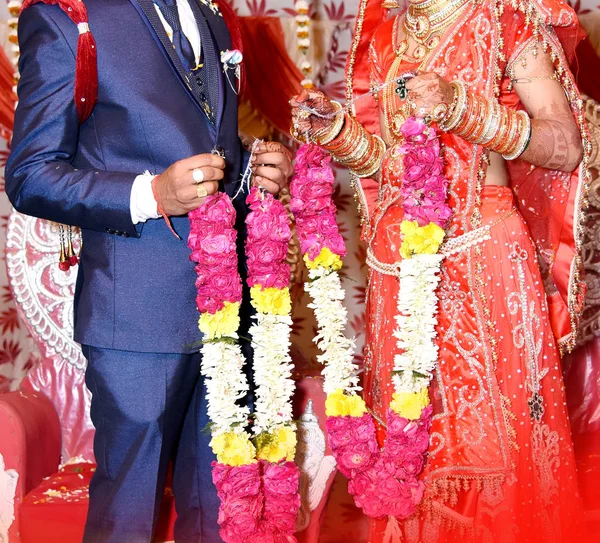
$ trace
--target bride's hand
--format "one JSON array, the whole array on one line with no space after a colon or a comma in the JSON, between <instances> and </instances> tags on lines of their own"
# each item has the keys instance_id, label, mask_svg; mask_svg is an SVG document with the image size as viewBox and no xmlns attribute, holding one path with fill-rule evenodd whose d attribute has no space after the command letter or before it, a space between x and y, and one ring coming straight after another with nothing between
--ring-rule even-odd
<instances>
[{"instance_id":1,"label":"bride's hand","mask_svg":"<svg viewBox=\"0 0 600 543\"><path fill-rule=\"evenodd\" d=\"M321 135L326 134L333 125L335 118L332 114L336 111L334 106L327 96L324 95L321 91L304 89L299 95L291 100L293 128L299 136L308 136L312 139L316 139ZM307 110L317 111L316 115Z\"/></svg>"},{"instance_id":2,"label":"bride's hand","mask_svg":"<svg viewBox=\"0 0 600 543\"><path fill-rule=\"evenodd\" d=\"M408 91L408 100L412 108L412 113L424 118L430 116L437 120L443 114L444 110L447 111L454 99L454 89L448 82L438 75L434 73L422 73L410 79L406 82L406 88Z\"/></svg>"}]
</instances>

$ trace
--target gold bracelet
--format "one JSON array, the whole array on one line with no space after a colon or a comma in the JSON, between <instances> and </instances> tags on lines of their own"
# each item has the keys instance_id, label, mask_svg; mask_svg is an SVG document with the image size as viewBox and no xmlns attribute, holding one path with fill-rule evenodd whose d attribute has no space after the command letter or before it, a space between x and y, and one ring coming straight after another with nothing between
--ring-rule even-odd
<instances>
[{"instance_id":1,"label":"gold bracelet","mask_svg":"<svg viewBox=\"0 0 600 543\"><path fill-rule=\"evenodd\" d=\"M340 133L344 125L345 117L342 106L339 102L335 101L330 101L335 110L335 115L334 122L331 127L325 135L321 138L319 134L315 134L315 138L318 144L322 146L328 144L336 138Z\"/></svg>"},{"instance_id":2,"label":"gold bracelet","mask_svg":"<svg viewBox=\"0 0 600 543\"><path fill-rule=\"evenodd\" d=\"M498 130L501 118L502 117L499 103L497 101L493 100L490 105L489 115L487 119L485 128L482 135L476 143L484 146L490 142L494 137Z\"/></svg>"},{"instance_id":3,"label":"gold bracelet","mask_svg":"<svg viewBox=\"0 0 600 543\"><path fill-rule=\"evenodd\" d=\"M504 140L504 136L507 129L507 109L504 107L500 107L500 116L497 129L492 138L488 143L487 146L490 149L495 149L499 146L500 142Z\"/></svg>"},{"instance_id":4,"label":"gold bracelet","mask_svg":"<svg viewBox=\"0 0 600 543\"><path fill-rule=\"evenodd\" d=\"M386 145L382 138L376 135L370 135L373 143L373 152L370 159L361 169L352 171L357 177L364 178L370 177L378 171L381 167L385 153Z\"/></svg>"},{"instance_id":5,"label":"gold bracelet","mask_svg":"<svg viewBox=\"0 0 600 543\"><path fill-rule=\"evenodd\" d=\"M344 115L344 125L342 130L338 136L331 142L322 146L333 155L338 155L342 156L348 152L357 142L359 134L358 123L346 113Z\"/></svg>"},{"instance_id":6,"label":"gold bracelet","mask_svg":"<svg viewBox=\"0 0 600 543\"><path fill-rule=\"evenodd\" d=\"M489 101L479 96L478 98L480 105L480 113L475 124L472 133L469 137L469 141L478 142L481 138L487 126L487 120L490 115L490 106Z\"/></svg>"},{"instance_id":7,"label":"gold bracelet","mask_svg":"<svg viewBox=\"0 0 600 543\"><path fill-rule=\"evenodd\" d=\"M500 145L496 151L500 154L506 154L515 144L517 136L517 132L519 123L516 113L512 110L507 110L509 123L508 135L505 141L500 143Z\"/></svg>"},{"instance_id":8,"label":"gold bracelet","mask_svg":"<svg viewBox=\"0 0 600 543\"><path fill-rule=\"evenodd\" d=\"M468 140L470 139L475 125L479 116L480 108L480 103L476 96L468 95L467 98L467 108L460 124L454 129L454 133Z\"/></svg>"},{"instance_id":9,"label":"gold bracelet","mask_svg":"<svg viewBox=\"0 0 600 543\"><path fill-rule=\"evenodd\" d=\"M516 159L521 156L526 149L531 138L532 126L530 116L524 111L520 111L516 113L521 120L520 133L512 151L502 155L504 159L511 161Z\"/></svg>"},{"instance_id":10,"label":"gold bracelet","mask_svg":"<svg viewBox=\"0 0 600 543\"><path fill-rule=\"evenodd\" d=\"M443 120L439 123L439 127L444 131L449 132L454 130L461 122L468 106L467 99L467 94L465 85L461 82L457 81L453 81L451 85L454 89L455 93L454 100L447 118Z\"/></svg>"}]
</instances>

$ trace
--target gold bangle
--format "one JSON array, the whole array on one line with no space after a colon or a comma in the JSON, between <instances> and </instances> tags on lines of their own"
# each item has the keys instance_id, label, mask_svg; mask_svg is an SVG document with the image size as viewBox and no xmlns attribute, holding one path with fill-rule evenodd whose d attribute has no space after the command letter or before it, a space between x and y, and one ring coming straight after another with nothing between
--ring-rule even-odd
<instances>
[{"instance_id":1,"label":"gold bangle","mask_svg":"<svg viewBox=\"0 0 600 543\"><path fill-rule=\"evenodd\" d=\"M453 104L447 118L438 124L443 131L449 132L454 130L461 122L467 108L467 94L465 85L461 82L457 81L453 81L450 85L454 88L455 94Z\"/></svg>"},{"instance_id":2,"label":"gold bangle","mask_svg":"<svg viewBox=\"0 0 600 543\"><path fill-rule=\"evenodd\" d=\"M335 110L335 115L334 122L331 127L328 131L323 137L319 137L319 135L315 133L315 138L318 144L322 146L328 144L336 138L340 133L344 125L345 117L342 106L339 102L335 101L331 101L332 104Z\"/></svg>"},{"instance_id":3,"label":"gold bangle","mask_svg":"<svg viewBox=\"0 0 600 543\"><path fill-rule=\"evenodd\" d=\"M532 125L529 115L524 111L520 111L516 114L521 120L520 133L516 143L512 150L513 151L503 155L503 158L510 161L514 160L521 156L526 149L531 138Z\"/></svg>"},{"instance_id":4,"label":"gold bangle","mask_svg":"<svg viewBox=\"0 0 600 543\"><path fill-rule=\"evenodd\" d=\"M501 142L497 150L498 153L502 155L508 153L509 150L512 149L516 142L518 125L518 119L516 113L512 110L507 109L508 125L509 126L507 136L505 141Z\"/></svg>"},{"instance_id":5,"label":"gold bangle","mask_svg":"<svg viewBox=\"0 0 600 543\"><path fill-rule=\"evenodd\" d=\"M490 108L488 117L484 131L480 139L476 143L480 144L485 146L487 144L493 139L498 129L501 117L501 113L500 106L498 102L494 100L490 104Z\"/></svg>"},{"instance_id":6,"label":"gold bangle","mask_svg":"<svg viewBox=\"0 0 600 543\"><path fill-rule=\"evenodd\" d=\"M357 177L364 178L370 177L378 171L381 167L385 153L386 145L382 138L376 135L371 135L374 145L373 158L364 165L362 169L352 171Z\"/></svg>"},{"instance_id":7,"label":"gold bangle","mask_svg":"<svg viewBox=\"0 0 600 543\"><path fill-rule=\"evenodd\" d=\"M492 138L488 143L487 147L492 150L495 150L504 139L504 136L507 129L507 108L500 106L500 118L498 124L497 130Z\"/></svg>"},{"instance_id":8,"label":"gold bangle","mask_svg":"<svg viewBox=\"0 0 600 543\"><path fill-rule=\"evenodd\" d=\"M472 132L469 136L469 141L476 142L480 139L484 132L487 126L487 120L490 114L489 104L488 100L482 97L478 97L478 99L480 106L479 114L475 124Z\"/></svg>"}]
</instances>

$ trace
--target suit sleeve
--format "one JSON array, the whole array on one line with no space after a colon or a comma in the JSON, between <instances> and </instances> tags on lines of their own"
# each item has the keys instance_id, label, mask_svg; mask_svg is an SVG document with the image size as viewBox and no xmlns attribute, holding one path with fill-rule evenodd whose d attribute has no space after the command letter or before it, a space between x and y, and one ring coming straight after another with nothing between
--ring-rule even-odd
<instances>
[{"instance_id":1,"label":"suit sleeve","mask_svg":"<svg viewBox=\"0 0 600 543\"><path fill-rule=\"evenodd\" d=\"M96 231L139 237L139 233L132 221L130 210L131 189L137 174L75 168L72 163L76 152L79 134L79 123L74 100L75 58L74 47L66 38L77 28L56 6L37 4L23 11L19 21L20 67L21 76L18 88L19 103L16 111L12 150L6 168L6 193L16 209L24 214Z\"/></svg>"}]
</instances>

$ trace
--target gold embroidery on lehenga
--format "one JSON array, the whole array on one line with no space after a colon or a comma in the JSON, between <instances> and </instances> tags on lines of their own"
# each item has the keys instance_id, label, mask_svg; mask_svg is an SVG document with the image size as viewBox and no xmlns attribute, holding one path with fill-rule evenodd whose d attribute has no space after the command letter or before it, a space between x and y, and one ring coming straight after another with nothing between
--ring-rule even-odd
<instances>
[{"instance_id":1,"label":"gold embroidery on lehenga","mask_svg":"<svg viewBox=\"0 0 600 543\"><path fill-rule=\"evenodd\" d=\"M516 266L517 277L520 291L511 293L508 298L509 312L513 315L521 314L521 323L512 329L513 342L518 349L525 349L527 372L526 385L531 395L528 399L531 420L541 422L544 412L543 398L541 394L541 381L548 373L548 368L540 368L539 359L542 349L543 337L536 337L541 325L535 300L529 302L526 289L524 264L528 258L528 253L520 247L519 242L514 242L508 257Z\"/></svg>"},{"instance_id":2,"label":"gold embroidery on lehenga","mask_svg":"<svg viewBox=\"0 0 600 543\"><path fill-rule=\"evenodd\" d=\"M501 404L502 411L504 419L505 425L511 448L516 451L521 450L517 442L517 433L515 428L513 424L517 421L516 415L512 412L510 399L500 392ZM514 461L513 466L514 468Z\"/></svg>"},{"instance_id":3,"label":"gold embroidery on lehenga","mask_svg":"<svg viewBox=\"0 0 600 543\"><path fill-rule=\"evenodd\" d=\"M549 505L553 497L559 492L559 486L558 482L554 476L554 471L560 467L560 455L559 436L557 431L552 431L547 424L534 423L531 439L532 455L534 461L538 483L540 486L540 496L545 505Z\"/></svg>"}]
</instances>

